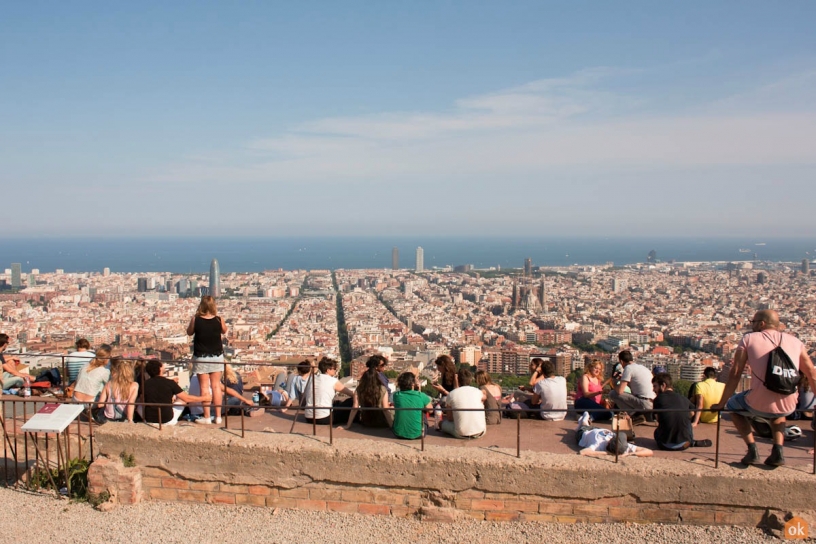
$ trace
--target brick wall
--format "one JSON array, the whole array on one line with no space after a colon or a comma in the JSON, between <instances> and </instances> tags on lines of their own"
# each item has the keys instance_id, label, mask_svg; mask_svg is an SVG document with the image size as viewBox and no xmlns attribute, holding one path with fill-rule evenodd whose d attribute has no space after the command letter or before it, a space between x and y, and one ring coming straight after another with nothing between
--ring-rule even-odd
<instances>
[{"instance_id":1,"label":"brick wall","mask_svg":"<svg viewBox=\"0 0 816 544\"><path fill-rule=\"evenodd\" d=\"M290 508L306 510L408 517L414 516L433 521L452 521L465 517L491 521L534 521L572 523L579 522L622 522L757 526L770 511L762 508L742 508L712 505L669 503L640 503L632 496L597 499L572 499L505 493L488 493L472 489L456 492L441 492L412 489L355 486L315 483L289 489L263 485L237 485L215 481L195 481L178 478L159 468L146 467L141 469L141 482L144 498L151 500Z\"/></svg>"}]
</instances>

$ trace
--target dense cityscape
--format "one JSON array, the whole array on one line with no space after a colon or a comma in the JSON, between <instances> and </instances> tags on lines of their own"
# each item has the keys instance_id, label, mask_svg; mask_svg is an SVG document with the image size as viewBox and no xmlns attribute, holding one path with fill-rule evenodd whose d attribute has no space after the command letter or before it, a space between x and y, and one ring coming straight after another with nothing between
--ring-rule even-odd
<instances>
[{"instance_id":1,"label":"dense cityscape","mask_svg":"<svg viewBox=\"0 0 816 544\"><path fill-rule=\"evenodd\" d=\"M451 354L456 361L503 375L525 375L532 356L548 356L556 363L557 373L564 376L584 366L586 354L611 360L620 349L630 348L644 366L664 366L676 379L698 381L705 366L727 366L753 312L763 309L778 310L789 331L813 347L814 288L807 259L800 263L738 262L660 263L653 251L641 264L558 267L535 266L528 258L518 270L475 270L470 265L424 270L422 247L417 249L414 269L400 269L398 248L393 249L391 269L265 271L261 273L221 273L215 258L209 274L113 273L109 270L83 273L24 271L14 262L1 278L0 307L4 331L13 339L8 350L26 353L31 364L47 366L59 360L36 354L67 353L78 338L87 338L93 345L112 344L125 356L155 355L167 360L189 358L190 340L184 329L202 294L213 293L228 324L226 354L233 362L256 363L327 356L351 365L352 376L361 371L364 359L375 352L387 355L396 370L413 366L422 370L440 354Z\"/></svg>"}]
</instances>

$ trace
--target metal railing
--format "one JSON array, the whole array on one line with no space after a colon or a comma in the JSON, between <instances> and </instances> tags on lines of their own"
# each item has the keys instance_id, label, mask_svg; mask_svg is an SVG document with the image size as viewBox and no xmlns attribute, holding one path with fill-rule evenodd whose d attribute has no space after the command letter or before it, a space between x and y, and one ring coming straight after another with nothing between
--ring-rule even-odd
<instances>
[{"instance_id":1,"label":"metal railing","mask_svg":"<svg viewBox=\"0 0 816 544\"><path fill-rule=\"evenodd\" d=\"M21 431L18 427L18 407L22 406L22 422L29 420L29 407L33 405L30 415L34 415L38 404L57 402L73 402L69 399L32 397L17 399L2 399L2 414L0 420L3 430L5 478L8 485L10 459L14 461L14 482L20 482L20 459L24 462L24 476L32 470L30 464L29 439L35 442L34 470L38 469L41 461L47 466L51 465L49 442L49 433L45 433L45 455L40 455L38 437L30 433L22 433L23 452L19 451ZM110 405L122 407L131 405L145 413L145 408L180 407L176 403L146 403L140 399L133 403L111 401L86 403L87 409L76 421L75 432L78 448L77 457L84 457L83 440L87 435L88 445L88 459L94 460L94 420L92 406L97 405L100 409ZM378 407L324 406L305 405L300 401L294 408L294 415L289 433L293 433L301 412L311 411L313 417L305 421L312 424L312 435L317 436L317 411L328 410L329 445L334 445L334 415L336 411L381 411L386 409ZM469 409L443 408L447 412L500 412L516 419L516 457L521 458L521 417L541 413L540 409L473 408ZM678 412L690 413L699 412L718 413L715 440L714 467L719 469L720 453L720 442L722 414L730 412L724 409L673 409L641 410L640 413L651 414ZM72 459L71 450L72 423L62 435L57 435L51 440L57 440L57 456ZM430 423L426 408L398 408L392 407L387 410L419 412L421 420L420 451L425 451L426 431ZM230 430L230 409L237 406L221 402L217 404L210 402L210 408L222 411L224 428ZM296 367L298 363L250 363L224 362L224 373L228 364L232 366L266 366L286 368ZM624 410L599 408L580 411L613 413L613 418L619 420ZM240 438L246 437L245 409L240 405ZM316 399L316 382L311 373L307 383L311 390L311 398ZM813 466L812 473L816 476L816 431L813 435ZM159 413L158 422L145 422L160 429L166 424ZM569 409L546 409L550 413L568 413L576 410ZM279 411L286 408L279 406L263 406L264 410ZM145 375L142 371L141 391L144 391ZM53 355L61 358L64 370L66 355ZM8 411L10 405L12 415L9 430ZM132 361L149 359L141 357L124 359ZM619 461L618 448L615 448L615 463ZM194 361L170 361L176 365ZM68 384L64 382L67 373L63 372L63 387ZM189 404L205 404L196 402Z\"/></svg>"}]
</instances>

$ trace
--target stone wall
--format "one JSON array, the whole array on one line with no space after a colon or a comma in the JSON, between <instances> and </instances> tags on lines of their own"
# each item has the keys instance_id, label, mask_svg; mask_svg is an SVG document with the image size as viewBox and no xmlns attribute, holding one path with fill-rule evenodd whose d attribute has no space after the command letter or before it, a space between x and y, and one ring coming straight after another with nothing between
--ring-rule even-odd
<instances>
[{"instance_id":1,"label":"stone wall","mask_svg":"<svg viewBox=\"0 0 816 544\"><path fill-rule=\"evenodd\" d=\"M104 425L96 434L98 449L107 457L101 463L108 467L122 452L134 455L141 478L141 488L144 499L169 501L248 505L400 516L419 516L423 519L451 521L465 516L486 520L588 521L593 522L615 521L742 525L755 526L772 513L783 519L789 511L808 514L816 500L816 478L804 470L741 470L723 464L716 471L710 463L680 463L662 459L626 458L616 465L611 459L598 459L524 451L520 460L511 451L477 448L431 447L421 453L416 444L352 439L335 440L334 445L306 436L251 432L244 440L226 431L189 427L167 428L161 431L145 426ZM108 480L91 481L94 494L114 484ZM119 482L122 474L110 473Z\"/></svg>"}]
</instances>

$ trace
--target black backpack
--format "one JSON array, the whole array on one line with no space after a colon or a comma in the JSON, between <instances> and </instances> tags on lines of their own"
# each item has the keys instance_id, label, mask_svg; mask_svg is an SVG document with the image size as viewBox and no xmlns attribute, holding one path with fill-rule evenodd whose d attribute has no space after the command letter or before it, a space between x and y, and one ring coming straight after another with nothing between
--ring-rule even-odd
<instances>
[{"instance_id":1,"label":"black backpack","mask_svg":"<svg viewBox=\"0 0 816 544\"><path fill-rule=\"evenodd\" d=\"M765 381L760 380L769 391L784 395L790 395L796 392L801 378L798 367L781 347L781 336L780 342L769 354L765 374ZM754 373L754 377L758 378Z\"/></svg>"}]
</instances>

